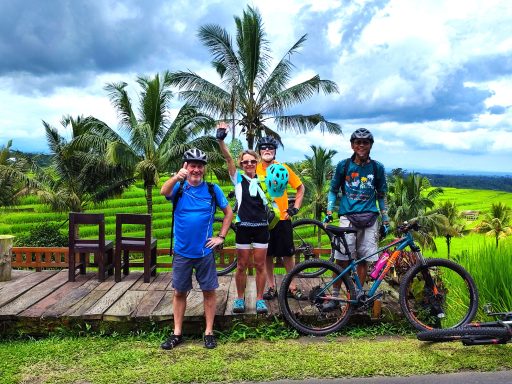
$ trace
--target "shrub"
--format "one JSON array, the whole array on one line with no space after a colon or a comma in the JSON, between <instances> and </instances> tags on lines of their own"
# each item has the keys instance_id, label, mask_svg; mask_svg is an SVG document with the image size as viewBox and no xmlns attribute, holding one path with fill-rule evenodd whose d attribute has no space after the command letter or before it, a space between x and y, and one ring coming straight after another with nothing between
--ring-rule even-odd
<instances>
[{"instance_id":1,"label":"shrub","mask_svg":"<svg viewBox=\"0 0 512 384\"><path fill-rule=\"evenodd\" d=\"M46 222L44 223L38 224L30 229L28 233L21 235L15 239L15 246L51 247L57 247L68 246L68 236L60 231L61 224Z\"/></svg>"}]
</instances>

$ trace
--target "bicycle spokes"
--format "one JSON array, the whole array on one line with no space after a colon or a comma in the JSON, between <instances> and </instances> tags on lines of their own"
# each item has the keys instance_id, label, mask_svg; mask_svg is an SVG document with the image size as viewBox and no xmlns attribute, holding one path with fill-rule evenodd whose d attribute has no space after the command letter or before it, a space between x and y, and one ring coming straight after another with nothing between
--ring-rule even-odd
<instances>
[{"instance_id":1,"label":"bicycle spokes","mask_svg":"<svg viewBox=\"0 0 512 384\"><path fill-rule=\"evenodd\" d=\"M447 328L461 325L471 320L476 310L477 295L475 286L465 270L456 264L445 260L432 259L427 262L427 266L415 268L404 279L404 285L401 289L401 302L404 312L413 325L418 329Z\"/></svg>"}]
</instances>

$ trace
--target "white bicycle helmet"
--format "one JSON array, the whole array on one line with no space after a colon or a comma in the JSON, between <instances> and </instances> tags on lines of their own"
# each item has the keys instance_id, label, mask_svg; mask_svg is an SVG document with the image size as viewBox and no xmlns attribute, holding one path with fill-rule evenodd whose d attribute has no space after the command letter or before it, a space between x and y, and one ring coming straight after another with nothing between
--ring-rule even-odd
<instances>
[{"instance_id":1,"label":"white bicycle helmet","mask_svg":"<svg viewBox=\"0 0 512 384\"><path fill-rule=\"evenodd\" d=\"M375 142L372 134L368 129L364 128L360 128L355 131L352 134L350 138L350 142L352 142L357 139L366 139L370 141L371 143Z\"/></svg>"},{"instance_id":2,"label":"white bicycle helmet","mask_svg":"<svg viewBox=\"0 0 512 384\"><path fill-rule=\"evenodd\" d=\"M185 162L194 161L201 162L205 164L207 164L207 154L202 151L196 148L193 148L186 151L183 156L183 161Z\"/></svg>"}]
</instances>

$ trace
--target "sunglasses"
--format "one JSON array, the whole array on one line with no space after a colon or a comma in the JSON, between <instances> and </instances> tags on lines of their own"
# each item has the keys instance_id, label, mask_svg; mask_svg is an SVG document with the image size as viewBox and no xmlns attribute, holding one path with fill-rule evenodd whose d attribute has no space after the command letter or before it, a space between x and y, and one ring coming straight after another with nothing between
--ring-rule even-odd
<instances>
[{"instance_id":1,"label":"sunglasses","mask_svg":"<svg viewBox=\"0 0 512 384\"><path fill-rule=\"evenodd\" d=\"M372 143L368 140L355 140L354 143L356 145L361 145L366 146L371 144Z\"/></svg>"},{"instance_id":2,"label":"sunglasses","mask_svg":"<svg viewBox=\"0 0 512 384\"><path fill-rule=\"evenodd\" d=\"M255 165L257 164L257 160L243 160L245 161L241 161L241 164L246 165Z\"/></svg>"},{"instance_id":3,"label":"sunglasses","mask_svg":"<svg viewBox=\"0 0 512 384\"><path fill-rule=\"evenodd\" d=\"M275 150L275 147L271 145L262 145L261 147L260 145L260 150Z\"/></svg>"}]
</instances>

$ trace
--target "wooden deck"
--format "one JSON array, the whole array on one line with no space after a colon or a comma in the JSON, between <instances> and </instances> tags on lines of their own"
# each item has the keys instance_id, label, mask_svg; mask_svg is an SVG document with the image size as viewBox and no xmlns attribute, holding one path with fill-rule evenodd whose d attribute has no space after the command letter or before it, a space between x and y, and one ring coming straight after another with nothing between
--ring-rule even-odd
<instances>
[{"instance_id":1,"label":"wooden deck","mask_svg":"<svg viewBox=\"0 0 512 384\"><path fill-rule=\"evenodd\" d=\"M78 276L75 282L68 282L68 270L45 270L38 272L31 270L12 270L12 281L0 282L0 334L24 333L43 334L53 330L57 327L88 329L122 328L139 329L149 326L154 327L171 325L173 317L172 301L173 297L172 280L172 272L159 273L148 283L143 283L142 272L134 270L120 282L116 284L111 276L103 283L97 282L97 275L93 272ZM242 315L232 315L232 303L237 294L233 275L219 277L220 286L217 291L216 329L225 329L231 326L236 318L252 324L271 320L279 311L277 300L268 301L269 314L265 316L255 314L255 285L254 276L248 276L246 295L247 312ZM194 279L193 287L188 296L184 325L186 332L200 333L204 326L202 293ZM278 284L283 276L277 276Z\"/></svg>"}]
</instances>

